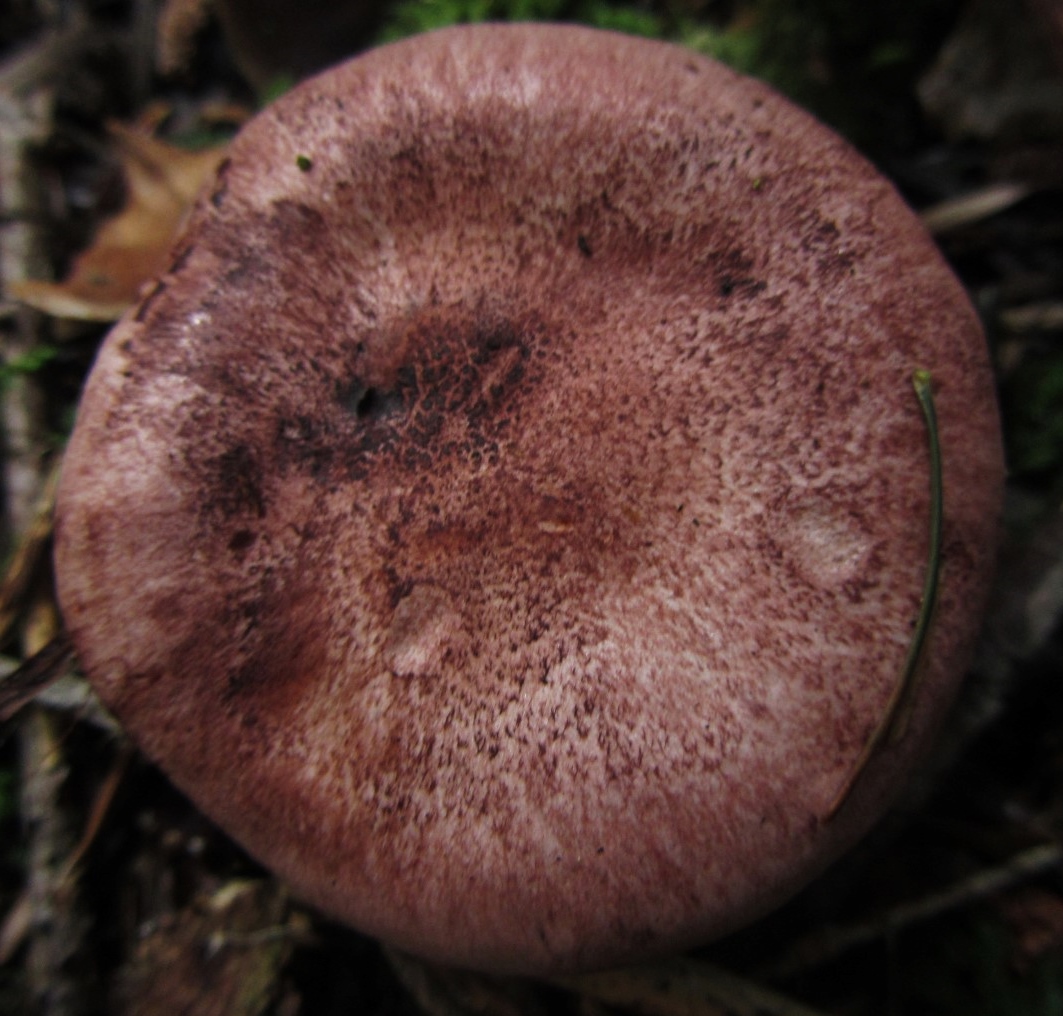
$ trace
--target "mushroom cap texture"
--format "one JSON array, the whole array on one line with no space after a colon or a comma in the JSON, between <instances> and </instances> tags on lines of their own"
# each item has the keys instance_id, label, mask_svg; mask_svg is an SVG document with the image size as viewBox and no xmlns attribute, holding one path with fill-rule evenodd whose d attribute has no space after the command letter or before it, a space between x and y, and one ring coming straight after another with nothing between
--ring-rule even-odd
<instances>
[{"instance_id":1,"label":"mushroom cap texture","mask_svg":"<svg viewBox=\"0 0 1063 1016\"><path fill-rule=\"evenodd\" d=\"M310 902L399 947L461 966L530 973L586 969L683 947L728 931L782 901L864 833L924 752L969 660L991 571L1003 472L992 380L978 320L915 216L859 154L768 88L681 48L592 30L542 25L451 28L372 51L303 84L246 125L176 245L172 264L106 339L84 397L58 494L56 558L61 607L83 664L102 698L179 787ZM826 816L903 672L928 562L929 436L910 380L915 367L931 371L940 422L945 512L940 598L907 736L876 754L837 817Z\"/></svg>"}]
</instances>

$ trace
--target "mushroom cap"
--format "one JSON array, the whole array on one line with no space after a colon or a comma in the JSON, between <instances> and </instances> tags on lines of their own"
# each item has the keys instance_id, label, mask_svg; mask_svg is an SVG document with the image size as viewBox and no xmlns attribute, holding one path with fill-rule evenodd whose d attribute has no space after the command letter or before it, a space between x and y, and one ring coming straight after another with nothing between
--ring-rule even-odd
<instances>
[{"instance_id":1,"label":"mushroom cap","mask_svg":"<svg viewBox=\"0 0 1063 1016\"><path fill-rule=\"evenodd\" d=\"M246 126L176 245L173 263L108 337L88 383L63 471L57 511L56 559L61 610L88 676L137 742L201 808L313 904L401 948L466 967L530 973L591 968L687 946L746 923L800 887L868 828L926 749L968 662L990 573L1004 470L991 376L976 314L914 215L860 155L768 88L679 47L580 28L537 25L451 28L372 51L301 85ZM944 465L944 531L939 600L906 736L876 752L836 817L829 812L902 675L928 565L929 434L910 380L916 367L932 375Z\"/></svg>"}]
</instances>

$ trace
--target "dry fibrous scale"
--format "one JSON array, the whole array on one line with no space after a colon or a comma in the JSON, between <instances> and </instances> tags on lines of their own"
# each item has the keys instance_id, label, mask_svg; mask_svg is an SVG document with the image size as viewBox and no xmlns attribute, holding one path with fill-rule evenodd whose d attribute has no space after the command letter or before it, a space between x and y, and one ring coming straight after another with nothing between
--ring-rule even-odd
<instances>
[{"instance_id":1,"label":"dry fibrous scale","mask_svg":"<svg viewBox=\"0 0 1063 1016\"><path fill-rule=\"evenodd\" d=\"M59 489L56 557L61 607L78 655L99 693L146 751L197 804L312 903L397 946L458 965L521 973L584 969L687 946L739 926L784 899L866 831L925 752L968 662L993 556L1003 469L991 377L976 315L923 229L887 182L841 140L765 87L678 47L568 26L493 26L447 30L377 49L301 85L245 127L176 244L172 264L107 338L87 387ZM861 751L887 724L899 681L908 686L902 737L882 738L863 768ZM928 372L938 416L932 435L911 382L915 370ZM939 579L936 610L927 618L921 602L930 567ZM945 507L939 554L930 553L934 497ZM905 661L921 620L927 642L911 675ZM941 445L942 490L931 484L931 437Z\"/></svg>"}]
</instances>

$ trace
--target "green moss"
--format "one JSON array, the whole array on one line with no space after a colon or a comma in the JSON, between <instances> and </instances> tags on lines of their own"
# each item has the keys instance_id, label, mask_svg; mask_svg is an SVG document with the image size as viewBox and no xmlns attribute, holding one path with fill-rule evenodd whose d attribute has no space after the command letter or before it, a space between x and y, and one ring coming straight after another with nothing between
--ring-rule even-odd
<instances>
[{"instance_id":1,"label":"green moss","mask_svg":"<svg viewBox=\"0 0 1063 1016\"><path fill-rule=\"evenodd\" d=\"M48 345L39 345L11 359L0 365L0 387L7 385L16 377L35 374L57 357L58 351L55 347Z\"/></svg>"},{"instance_id":2,"label":"green moss","mask_svg":"<svg viewBox=\"0 0 1063 1016\"><path fill-rule=\"evenodd\" d=\"M667 34L667 25L664 18L650 11L628 6L616 6L599 2L582 4L576 9L573 20L596 27L649 38L661 38Z\"/></svg>"},{"instance_id":3,"label":"green moss","mask_svg":"<svg viewBox=\"0 0 1063 1016\"><path fill-rule=\"evenodd\" d=\"M476 23L491 20L533 20L554 18L563 4L557 0L403 0L393 7L380 35L382 41L389 41L455 24Z\"/></svg>"},{"instance_id":4,"label":"green moss","mask_svg":"<svg viewBox=\"0 0 1063 1016\"><path fill-rule=\"evenodd\" d=\"M660 37L666 32L666 19L646 8L597 0L578 2L571 0L403 0L394 6L381 32L381 40L388 41L450 25L491 21L572 21L643 36Z\"/></svg>"},{"instance_id":5,"label":"green moss","mask_svg":"<svg viewBox=\"0 0 1063 1016\"><path fill-rule=\"evenodd\" d=\"M295 79L289 72L273 78L258 94L259 105L264 107L279 98L291 89L296 83Z\"/></svg>"}]
</instances>

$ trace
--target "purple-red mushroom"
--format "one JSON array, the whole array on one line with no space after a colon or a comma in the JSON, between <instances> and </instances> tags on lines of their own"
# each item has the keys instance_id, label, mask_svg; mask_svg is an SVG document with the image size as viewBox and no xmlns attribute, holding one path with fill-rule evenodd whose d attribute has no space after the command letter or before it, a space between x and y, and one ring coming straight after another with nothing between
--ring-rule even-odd
<instances>
[{"instance_id":1,"label":"purple-red mushroom","mask_svg":"<svg viewBox=\"0 0 1063 1016\"><path fill-rule=\"evenodd\" d=\"M894 189L842 140L764 86L679 47L569 26L481 26L445 30L374 50L302 84L245 126L176 244L171 264L106 339L88 383L65 461L57 505L56 560L61 610L86 674L141 747L195 803L310 903L393 945L444 962L484 970L539 973L588 969L691 946L751 921L805 884L868 829L926 753L968 663L990 577L1004 473L992 379L980 325L957 280ZM932 392L933 426L911 380L917 371ZM937 579L936 608L925 609L929 576Z\"/></svg>"}]
</instances>

